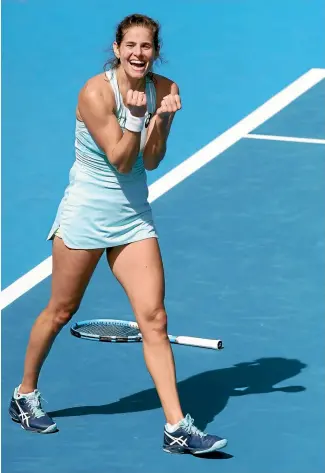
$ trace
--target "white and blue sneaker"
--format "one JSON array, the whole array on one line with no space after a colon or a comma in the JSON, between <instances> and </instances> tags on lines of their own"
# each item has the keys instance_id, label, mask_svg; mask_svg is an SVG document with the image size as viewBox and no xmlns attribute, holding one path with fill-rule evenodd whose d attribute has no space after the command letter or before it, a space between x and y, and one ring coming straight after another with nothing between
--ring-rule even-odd
<instances>
[{"instance_id":1,"label":"white and blue sneaker","mask_svg":"<svg viewBox=\"0 0 325 473\"><path fill-rule=\"evenodd\" d=\"M13 421L21 424L21 427L26 430L39 433L52 433L57 431L57 425L49 415L42 409L41 402L41 395L38 390L34 390L32 393L24 394L19 394L19 386L14 391L9 408L9 413Z\"/></svg>"},{"instance_id":2,"label":"white and blue sneaker","mask_svg":"<svg viewBox=\"0 0 325 473\"><path fill-rule=\"evenodd\" d=\"M204 433L194 426L194 421L188 413L186 417L174 426L167 424L165 425L164 434L163 450L169 453L190 453L198 455L217 451L227 445L227 440L214 435Z\"/></svg>"}]
</instances>

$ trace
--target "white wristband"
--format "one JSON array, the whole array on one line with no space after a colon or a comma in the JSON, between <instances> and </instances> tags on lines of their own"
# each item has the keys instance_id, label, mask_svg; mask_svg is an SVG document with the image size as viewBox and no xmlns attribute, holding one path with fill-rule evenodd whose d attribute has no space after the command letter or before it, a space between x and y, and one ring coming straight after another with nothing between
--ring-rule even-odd
<instances>
[{"instance_id":1,"label":"white wristband","mask_svg":"<svg viewBox=\"0 0 325 473\"><path fill-rule=\"evenodd\" d=\"M128 108L126 108L126 117L125 128L130 131L135 132L141 132L143 128L145 120L145 116L141 117L137 117L133 116Z\"/></svg>"}]
</instances>

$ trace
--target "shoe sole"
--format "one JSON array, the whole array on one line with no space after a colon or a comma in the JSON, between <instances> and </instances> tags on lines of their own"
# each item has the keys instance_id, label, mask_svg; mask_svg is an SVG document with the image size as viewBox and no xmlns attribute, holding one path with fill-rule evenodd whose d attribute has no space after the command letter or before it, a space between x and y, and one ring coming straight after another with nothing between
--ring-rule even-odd
<instances>
[{"instance_id":1,"label":"shoe sole","mask_svg":"<svg viewBox=\"0 0 325 473\"><path fill-rule=\"evenodd\" d=\"M56 424L53 425L44 430L34 429L29 428L25 428L21 421L16 418L13 417L12 414L10 414L12 421L20 425L23 430L34 433L46 434L55 433L59 431Z\"/></svg>"},{"instance_id":2,"label":"shoe sole","mask_svg":"<svg viewBox=\"0 0 325 473\"><path fill-rule=\"evenodd\" d=\"M226 439L224 439L214 443L209 449L199 450L192 449L188 448L176 447L163 447L163 451L167 453L176 454L181 454L190 453L194 455L198 455L202 454L211 453L219 450L225 447L228 443Z\"/></svg>"},{"instance_id":3,"label":"shoe sole","mask_svg":"<svg viewBox=\"0 0 325 473\"><path fill-rule=\"evenodd\" d=\"M222 440L218 441L208 449L202 450L192 451L193 454L198 455L202 454L211 453L219 450L227 446L228 441L225 439Z\"/></svg>"}]
</instances>

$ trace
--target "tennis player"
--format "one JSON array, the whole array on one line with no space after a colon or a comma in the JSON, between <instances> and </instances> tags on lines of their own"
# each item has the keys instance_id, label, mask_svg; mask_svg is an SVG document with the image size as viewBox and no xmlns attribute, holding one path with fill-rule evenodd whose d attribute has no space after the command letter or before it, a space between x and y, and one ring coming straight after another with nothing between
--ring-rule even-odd
<instances>
[{"instance_id":1,"label":"tennis player","mask_svg":"<svg viewBox=\"0 0 325 473\"><path fill-rule=\"evenodd\" d=\"M118 25L109 70L89 79L80 92L76 112L75 161L70 172L69 184L61 201L48 239L53 240L53 257L52 290L50 300L33 325L26 353L23 377L20 385L14 390L9 409L11 417L25 429L45 434L57 431L56 423L42 408L41 395L37 387L40 370L58 333L77 311L86 288L100 258L105 250L110 269L126 292L143 336L144 359L158 393L166 419L163 447L166 452L181 453L187 451L198 454L214 451L227 445L226 439L204 433L196 428L190 415L184 416L178 396L173 355L167 333L167 318L164 303L164 271L151 209L147 199L148 195L146 172L157 168L166 153L166 144L175 113L182 108L177 83L152 72L152 68L160 53L159 24L145 15L134 14L127 17Z\"/></svg>"}]
</instances>

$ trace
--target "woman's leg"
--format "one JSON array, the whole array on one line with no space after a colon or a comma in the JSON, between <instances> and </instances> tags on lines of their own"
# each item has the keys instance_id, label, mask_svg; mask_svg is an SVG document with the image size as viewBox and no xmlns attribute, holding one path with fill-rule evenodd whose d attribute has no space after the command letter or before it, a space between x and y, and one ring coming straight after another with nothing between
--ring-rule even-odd
<instances>
[{"instance_id":1,"label":"woman's leg","mask_svg":"<svg viewBox=\"0 0 325 473\"><path fill-rule=\"evenodd\" d=\"M157 239L151 238L114 248L107 251L108 260L113 273L124 289L129 299L142 334L145 362L154 382L168 423L175 424L184 418L181 408L177 390L173 353L167 335L167 318L164 305L165 286L163 265Z\"/></svg>"},{"instance_id":2,"label":"woman's leg","mask_svg":"<svg viewBox=\"0 0 325 473\"><path fill-rule=\"evenodd\" d=\"M98 262L103 252L103 249L93 250L75 250L67 248L62 239L55 237L53 244L53 256L52 289L51 297L47 306L41 313L36 320L32 328L26 354L23 379L19 390L20 394L29 393L36 389L41 368L49 352L55 338L62 328L71 318L73 314L77 311L89 281Z\"/></svg>"}]
</instances>

